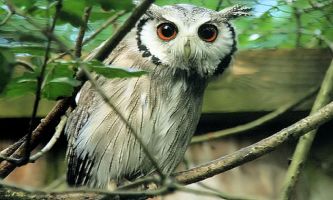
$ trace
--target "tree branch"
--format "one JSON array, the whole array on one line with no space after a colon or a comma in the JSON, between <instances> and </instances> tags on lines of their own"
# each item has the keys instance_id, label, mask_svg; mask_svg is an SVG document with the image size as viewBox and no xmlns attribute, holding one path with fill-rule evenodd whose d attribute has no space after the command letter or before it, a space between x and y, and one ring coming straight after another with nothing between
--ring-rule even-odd
<instances>
[{"instance_id":1,"label":"tree branch","mask_svg":"<svg viewBox=\"0 0 333 200\"><path fill-rule=\"evenodd\" d=\"M33 155L29 157L29 162L34 162L42 156L52 148L58 140L65 126L67 121L67 117L64 115L56 128L56 130L54 134L47 144L39 151Z\"/></svg>"},{"instance_id":2,"label":"tree branch","mask_svg":"<svg viewBox=\"0 0 333 200\"><path fill-rule=\"evenodd\" d=\"M88 37L83 41L83 45L85 45L95 38L96 36L109 26L126 13L126 12L122 10L116 13L112 16L103 24L91 35Z\"/></svg>"},{"instance_id":3,"label":"tree branch","mask_svg":"<svg viewBox=\"0 0 333 200\"><path fill-rule=\"evenodd\" d=\"M296 22L296 34L295 47L297 48L301 47L301 41L302 31L301 33L302 26L301 15L301 11L295 6L293 7L291 8L293 8L293 12Z\"/></svg>"},{"instance_id":4,"label":"tree branch","mask_svg":"<svg viewBox=\"0 0 333 200\"><path fill-rule=\"evenodd\" d=\"M279 117L285 113L302 104L303 103L315 94L319 89L320 88L315 88L311 90L301 98L295 102L289 103L281 107L275 111L261 117L255 120L248 123L244 124L238 126L223 130L192 137L191 145L192 144L203 142L225 137L238 134L243 133L247 131L252 130L269 122Z\"/></svg>"},{"instance_id":5,"label":"tree branch","mask_svg":"<svg viewBox=\"0 0 333 200\"><path fill-rule=\"evenodd\" d=\"M291 199L294 191L302 169L306 161L311 148L312 144L317 132L317 129L315 129L305 135L301 137L297 145L293 156L292 161L288 169L284 182L281 198L284 200ZM312 109L311 113L315 112L325 105L330 102L333 97L333 58L325 76L320 90Z\"/></svg>"},{"instance_id":6,"label":"tree branch","mask_svg":"<svg viewBox=\"0 0 333 200\"><path fill-rule=\"evenodd\" d=\"M297 138L327 122L333 119L333 101L318 111L307 117L284 129L275 134L256 143L247 147L241 149L231 154L222 157L215 160L189 170L181 172L174 174L177 181L184 184L189 184L203 180L236 167L245 163L256 159L257 158L274 150L281 145L289 141Z\"/></svg>"},{"instance_id":7,"label":"tree branch","mask_svg":"<svg viewBox=\"0 0 333 200\"><path fill-rule=\"evenodd\" d=\"M168 186L163 186L160 188L152 190L138 191L113 191L97 189L81 188L76 188L72 190L59 191L55 192L47 192L39 190L28 189L20 188L0 182L0 195L2 200L37 200L48 199L53 200L51 199L58 200L65 200L69 199L74 200L99 199L103 199L114 200L119 199L119 196L123 198L144 197L151 197L168 193L175 191L172 183L168 184Z\"/></svg>"},{"instance_id":8,"label":"tree branch","mask_svg":"<svg viewBox=\"0 0 333 200\"><path fill-rule=\"evenodd\" d=\"M42 138L46 138L51 137L52 131L56 126L62 115L64 115L66 111L70 104L71 100L69 97L64 99L57 102L57 103L48 115L44 118L33 132L31 140L31 149L33 149L41 142ZM24 146L25 148L24 142L26 139L26 135L18 141L1 152L1 154L7 156L11 156L11 158L21 158L24 154ZM0 178L5 178L9 173L15 169L16 165L5 160L1 160L0 169Z\"/></svg>"},{"instance_id":9,"label":"tree branch","mask_svg":"<svg viewBox=\"0 0 333 200\"><path fill-rule=\"evenodd\" d=\"M43 63L41 67L41 71L37 78L37 83L35 96L35 100L34 102L32 115L30 120L28 132L25 143L25 152L20 164L25 164L29 162L30 152L32 151L31 146L31 139L34 127L34 122L36 118L40 100L41 99L42 91L42 86L44 81L44 77L49 56L51 48L52 37L48 37L47 42L47 44L45 52L44 59ZM53 33L58 17L62 8L62 0L58 0L56 7L56 11L54 15L52 23L50 27L48 27L47 32Z\"/></svg>"},{"instance_id":10,"label":"tree branch","mask_svg":"<svg viewBox=\"0 0 333 200\"><path fill-rule=\"evenodd\" d=\"M81 26L80 27L79 33L77 37L75 47L75 51L74 55L78 58L79 58L81 57L81 53L82 49L83 41L85 34L87 26L91 11L92 7L90 6L91 7L86 7L84 11L84 14L82 18L83 22L83 25Z\"/></svg>"}]
</instances>

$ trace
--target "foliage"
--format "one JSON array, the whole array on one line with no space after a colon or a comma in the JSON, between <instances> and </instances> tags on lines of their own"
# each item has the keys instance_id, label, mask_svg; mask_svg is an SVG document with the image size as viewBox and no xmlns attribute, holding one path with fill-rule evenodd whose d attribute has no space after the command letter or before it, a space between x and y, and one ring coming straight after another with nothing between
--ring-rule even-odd
<instances>
[{"instance_id":1,"label":"foliage","mask_svg":"<svg viewBox=\"0 0 333 200\"><path fill-rule=\"evenodd\" d=\"M293 48L298 47L317 48L325 47L325 43L313 35L320 35L329 39L333 40L333 3L329 4L330 0L321 0L316 2L305 0L294 1L276 0L223 0L211 0L207 1L197 0L156 0L157 5L180 3L187 3L218 10L220 2L223 8L235 4L244 4L253 8L253 16L236 20L235 24L237 28L240 49L257 48ZM37 80L41 70L47 39L42 31L51 24L56 8L56 1L50 0L10 0L11 4L20 9L29 17L31 21L19 15L12 14L5 1L0 1L0 92L4 91L4 86L9 82L3 95L10 96L23 95L27 93L35 93ZM92 5L92 9L85 38L89 37L104 23L111 17L116 15L119 10L130 11L134 6L131 0L124 0L120 1L112 0L83 1L63 0L63 5L56 24L54 33L64 45L70 48L74 48L80 26L84 24L82 18L85 7ZM74 89L80 83L74 79L75 71L80 63L67 60L58 60L48 64L46 68L46 75L43 79L42 90L42 96L52 100L71 95ZM87 64L91 70L104 75L110 78L139 76L145 73L128 71L117 68L112 69L94 61ZM84 45L83 52L89 52L112 35L117 24L122 23L128 15L123 15L113 25L107 27L91 41ZM10 76L16 59L27 60L32 66L34 71L28 71L10 80ZM57 43L53 42L51 46L51 54L54 58L63 51ZM320 9L315 7L319 5Z\"/></svg>"},{"instance_id":2,"label":"foliage","mask_svg":"<svg viewBox=\"0 0 333 200\"><path fill-rule=\"evenodd\" d=\"M10 79L12 71L12 67L13 63L12 63L14 59L13 55L10 52L6 51L0 51L0 75L0 92L2 92L4 88L7 84Z\"/></svg>"}]
</instances>

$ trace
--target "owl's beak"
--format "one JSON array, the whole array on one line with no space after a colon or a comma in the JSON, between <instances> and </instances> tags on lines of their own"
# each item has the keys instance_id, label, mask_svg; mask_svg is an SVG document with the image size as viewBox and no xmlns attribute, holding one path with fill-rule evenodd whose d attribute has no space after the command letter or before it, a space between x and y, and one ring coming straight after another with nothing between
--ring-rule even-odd
<instances>
[{"instance_id":1,"label":"owl's beak","mask_svg":"<svg viewBox=\"0 0 333 200\"><path fill-rule=\"evenodd\" d=\"M186 43L184 46L184 51L185 57L188 61L191 55L191 49L190 42L188 39Z\"/></svg>"}]
</instances>

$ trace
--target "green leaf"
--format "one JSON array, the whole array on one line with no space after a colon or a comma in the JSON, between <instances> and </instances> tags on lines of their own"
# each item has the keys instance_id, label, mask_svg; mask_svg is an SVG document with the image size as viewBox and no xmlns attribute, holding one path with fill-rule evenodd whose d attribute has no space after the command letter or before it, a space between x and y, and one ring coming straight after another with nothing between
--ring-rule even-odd
<instances>
[{"instance_id":1,"label":"green leaf","mask_svg":"<svg viewBox=\"0 0 333 200\"><path fill-rule=\"evenodd\" d=\"M30 73L32 72L27 72L22 75L22 76L12 79L7 86L4 92L5 96L10 97L22 96L29 93L35 93L37 86L37 79L38 75L36 72Z\"/></svg>"},{"instance_id":2,"label":"green leaf","mask_svg":"<svg viewBox=\"0 0 333 200\"><path fill-rule=\"evenodd\" d=\"M66 97L71 96L73 92L75 87L79 86L82 83L74 78L73 79L75 72L73 66L76 63L70 62L65 61L63 62L54 62L48 65L48 68L42 90L43 96L43 97L48 99L50 100L54 100L58 99L62 97Z\"/></svg>"},{"instance_id":3,"label":"green leaf","mask_svg":"<svg viewBox=\"0 0 333 200\"><path fill-rule=\"evenodd\" d=\"M14 65L13 66L14 61L14 57L12 53L6 50L2 49L0 49L0 93L2 93L2 92L9 81L12 74L13 69Z\"/></svg>"},{"instance_id":4,"label":"green leaf","mask_svg":"<svg viewBox=\"0 0 333 200\"><path fill-rule=\"evenodd\" d=\"M90 70L95 72L96 73L104 76L108 78L123 78L138 77L147 74L147 72L143 71L136 70L128 68L120 67L122 68L117 67L107 66L104 65L98 61L91 61L87 63L87 64Z\"/></svg>"},{"instance_id":5,"label":"green leaf","mask_svg":"<svg viewBox=\"0 0 333 200\"><path fill-rule=\"evenodd\" d=\"M78 26L84 25L84 23L81 17L81 16L76 15L76 13L63 10L61 10L60 15L59 14L60 19L66 22L68 22L75 27L80 27Z\"/></svg>"},{"instance_id":6,"label":"green leaf","mask_svg":"<svg viewBox=\"0 0 333 200\"><path fill-rule=\"evenodd\" d=\"M44 97L50 100L56 100L60 98L61 97L67 97L71 96L74 90L74 87L80 86L81 82L73 78L67 77L60 77L48 81L44 87L43 90L43 97Z\"/></svg>"}]
</instances>

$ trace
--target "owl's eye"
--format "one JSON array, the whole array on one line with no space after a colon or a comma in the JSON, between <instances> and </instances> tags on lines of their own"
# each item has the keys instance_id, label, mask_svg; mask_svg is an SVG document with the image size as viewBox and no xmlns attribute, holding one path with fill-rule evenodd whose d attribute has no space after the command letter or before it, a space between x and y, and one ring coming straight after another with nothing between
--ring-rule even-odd
<instances>
[{"instance_id":1,"label":"owl's eye","mask_svg":"<svg viewBox=\"0 0 333 200\"><path fill-rule=\"evenodd\" d=\"M169 41L175 38L178 32L178 30L176 26L172 23L161 23L157 28L157 34L159 38L165 41Z\"/></svg>"},{"instance_id":2,"label":"owl's eye","mask_svg":"<svg viewBox=\"0 0 333 200\"><path fill-rule=\"evenodd\" d=\"M200 26L198 30L198 34L201 39L207 42L211 42L215 41L216 37L217 39L218 32L217 27L211 24L204 24Z\"/></svg>"}]
</instances>

